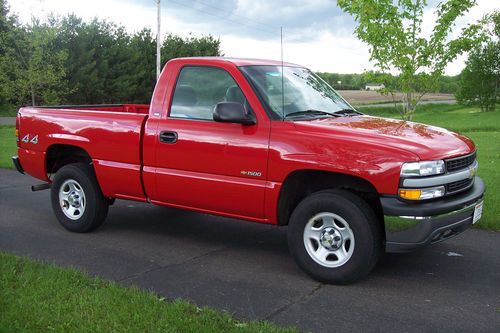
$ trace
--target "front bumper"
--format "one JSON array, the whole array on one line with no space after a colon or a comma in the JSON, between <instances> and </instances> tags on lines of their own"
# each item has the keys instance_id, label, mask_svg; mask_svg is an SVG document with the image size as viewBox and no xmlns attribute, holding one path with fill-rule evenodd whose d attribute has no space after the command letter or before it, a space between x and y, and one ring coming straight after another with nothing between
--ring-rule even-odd
<instances>
[{"instance_id":1,"label":"front bumper","mask_svg":"<svg viewBox=\"0 0 500 333\"><path fill-rule=\"evenodd\" d=\"M382 197L381 202L384 214L386 239L386 252L406 252L434 243L450 238L462 232L471 226L476 205L482 202L485 189L483 181L478 177L476 177L472 188L465 192L445 198L428 202L410 203L403 202L395 197Z\"/></svg>"}]
</instances>

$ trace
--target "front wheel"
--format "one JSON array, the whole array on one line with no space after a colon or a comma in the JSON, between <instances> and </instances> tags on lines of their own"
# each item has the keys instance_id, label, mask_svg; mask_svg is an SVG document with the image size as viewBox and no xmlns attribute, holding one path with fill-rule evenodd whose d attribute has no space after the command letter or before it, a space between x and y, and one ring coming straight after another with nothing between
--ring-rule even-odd
<instances>
[{"instance_id":1,"label":"front wheel","mask_svg":"<svg viewBox=\"0 0 500 333\"><path fill-rule=\"evenodd\" d=\"M74 232L88 232L100 226L106 218L108 211L108 201L103 196L93 170L90 166L83 163L67 164L57 171L51 187L51 201L53 210L57 218L63 227Z\"/></svg>"},{"instance_id":2,"label":"front wheel","mask_svg":"<svg viewBox=\"0 0 500 333\"><path fill-rule=\"evenodd\" d=\"M377 262L382 248L382 239L380 226L372 209L364 200L350 192L342 190L328 190L311 194L298 205L291 216L288 228L288 240L290 252L300 267L307 273L316 279L322 282L338 284L347 284L360 279L368 274Z\"/></svg>"}]
</instances>

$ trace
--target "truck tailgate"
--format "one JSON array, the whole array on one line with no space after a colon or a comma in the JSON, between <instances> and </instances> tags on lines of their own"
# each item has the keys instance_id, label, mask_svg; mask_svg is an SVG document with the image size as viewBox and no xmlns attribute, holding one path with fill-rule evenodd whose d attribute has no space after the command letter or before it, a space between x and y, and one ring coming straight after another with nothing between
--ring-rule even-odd
<instances>
[{"instance_id":1,"label":"truck tailgate","mask_svg":"<svg viewBox=\"0 0 500 333\"><path fill-rule=\"evenodd\" d=\"M19 157L25 171L33 176L50 181L46 174L52 174L54 170L47 170L46 158L57 145L66 145L81 148L91 157L97 177L104 195L111 197L119 197L145 200L141 180L141 141L144 125L147 115L142 113L135 113L97 110L46 108L22 108L19 112Z\"/></svg>"}]
</instances>

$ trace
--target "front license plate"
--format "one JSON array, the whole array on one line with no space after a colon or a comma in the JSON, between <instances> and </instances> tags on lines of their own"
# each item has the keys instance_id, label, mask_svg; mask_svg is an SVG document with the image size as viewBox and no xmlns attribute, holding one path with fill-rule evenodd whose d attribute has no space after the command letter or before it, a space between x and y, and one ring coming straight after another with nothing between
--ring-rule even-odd
<instances>
[{"instance_id":1,"label":"front license plate","mask_svg":"<svg viewBox=\"0 0 500 333\"><path fill-rule=\"evenodd\" d=\"M481 217L483 209L483 202L476 204L474 211L473 219L472 223L475 224Z\"/></svg>"}]
</instances>

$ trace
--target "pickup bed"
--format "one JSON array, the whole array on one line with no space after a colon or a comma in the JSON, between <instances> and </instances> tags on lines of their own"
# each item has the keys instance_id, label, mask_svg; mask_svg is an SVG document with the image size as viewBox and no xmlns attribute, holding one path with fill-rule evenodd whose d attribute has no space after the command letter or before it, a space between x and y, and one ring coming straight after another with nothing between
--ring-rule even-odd
<instances>
[{"instance_id":1,"label":"pickup bed","mask_svg":"<svg viewBox=\"0 0 500 333\"><path fill-rule=\"evenodd\" d=\"M17 169L46 182L34 189L51 188L51 203L57 219L67 229L76 232L86 232L97 228L105 219L110 205L117 199L134 200L287 227L290 252L302 269L316 279L331 283L350 283L370 273L382 251L404 252L446 239L463 231L479 220L482 211L484 184L476 175L477 165L475 144L466 137L443 129L416 123L368 116L358 112L327 84L309 70L294 64L260 60L208 57L174 59L167 63L157 83L150 106L137 104L43 107L24 107L19 110L16 123L18 155L12 158Z\"/></svg>"}]
</instances>

